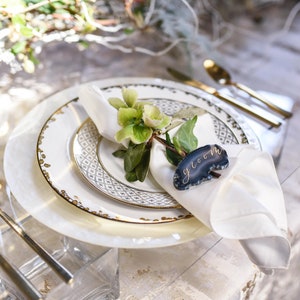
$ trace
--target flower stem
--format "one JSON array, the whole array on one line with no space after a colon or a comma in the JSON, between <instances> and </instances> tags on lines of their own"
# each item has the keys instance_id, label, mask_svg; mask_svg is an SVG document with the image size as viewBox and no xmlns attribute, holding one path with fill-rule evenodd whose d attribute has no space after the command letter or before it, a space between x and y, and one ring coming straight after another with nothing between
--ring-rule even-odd
<instances>
[{"instance_id":1,"label":"flower stem","mask_svg":"<svg viewBox=\"0 0 300 300\"><path fill-rule=\"evenodd\" d=\"M180 156L184 157L186 156L186 152L182 151L184 152L180 153L176 150L176 148L168 144L167 144L166 140L163 139L156 135L154 135L153 138L160 142L162 144L168 149L173 152L180 155Z\"/></svg>"}]
</instances>

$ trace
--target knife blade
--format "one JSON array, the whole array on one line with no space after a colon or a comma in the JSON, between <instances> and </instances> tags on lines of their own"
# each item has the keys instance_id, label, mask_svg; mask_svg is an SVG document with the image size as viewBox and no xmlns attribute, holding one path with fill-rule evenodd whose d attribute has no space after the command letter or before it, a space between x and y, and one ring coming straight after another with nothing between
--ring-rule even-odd
<instances>
[{"instance_id":1,"label":"knife blade","mask_svg":"<svg viewBox=\"0 0 300 300\"><path fill-rule=\"evenodd\" d=\"M185 74L182 73L172 68L167 68L167 70L173 77L186 84L200 89L211 95L212 95L225 102L235 107L268 124L273 127L280 127L281 123L281 122L275 119L265 115L265 116L261 115L261 113L256 111L252 107L229 96L225 95L221 95L216 89L205 84L197 80L195 80Z\"/></svg>"}]
</instances>

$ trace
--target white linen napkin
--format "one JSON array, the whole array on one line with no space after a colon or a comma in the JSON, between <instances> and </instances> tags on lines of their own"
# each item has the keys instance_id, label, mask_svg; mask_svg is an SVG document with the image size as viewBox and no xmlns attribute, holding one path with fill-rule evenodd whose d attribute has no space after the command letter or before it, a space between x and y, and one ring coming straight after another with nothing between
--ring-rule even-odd
<instances>
[{"instance_id":1,"label":"white linen napkin","mask_svg":"<svg viewBox=\"0 0 300 300\"><path fill-rule=\"evenodd\" d=\"M173 184L173 177L175 169L166 159L164 146L155 140L151 152L150 171L159 184L183 206L197 218L221 237L239 240L251 260L255 264L265 273L271 273L274 268L288 268L290 253L290 245L287 238L287 223L284 199L271 155L256 149L250 145L221 145L227 152L229 159L229 168L219 171L222 177L207 181L183 191L177 190ZM117 111L109 109L110 104L97 87L83 86L79 94L79 99L98 129L100 134L109 139L114 141L114 135L119 128L117 121ZM198 139L198 148L207 144L221 144L215 135L212 120L208 113L198 117L194 132Z\"/></svg>"},{"instance_id":2,"label":"white linen napkin","mask_svg":"<svg viewBox=\"0 0 300 300\"><path fill-rule=\"evenodd\" d=\"M105 138L109 139L110 141L115 142L114 136L117 131L122 128L117 124L117 110L109 104L103 93L100 88L95 85L86 84L81 86L78 93L79 101L81 103L88 115L93 121L98 130L99 134Z\"/></svg>"},{"instance_id":3,"label":"white linen napkin","mask_svg":"<svg viewBox=\"0 0 300 300\"><path fill-rule=\"evenodd\" d=\"M283 195L271 156L267 153L256 150L250 145L221 145L227 152L229 159L229 167L219 172L221 177L207 181L183 191L177 190L173 185L173 176L175 169L166 159L164 146L155 141L151 154L150 169L153 176L168 193L197 218L221 237L240 240L241 244L246 251L251 261L255 264L265 273L271 273L272 269L288 267L290 252L290 245L287 238L287 228L286 213ZM215 143L207 137L211 127L208 116L198 118L196 129L199 145Z\"/></svg>"}]
</instances>

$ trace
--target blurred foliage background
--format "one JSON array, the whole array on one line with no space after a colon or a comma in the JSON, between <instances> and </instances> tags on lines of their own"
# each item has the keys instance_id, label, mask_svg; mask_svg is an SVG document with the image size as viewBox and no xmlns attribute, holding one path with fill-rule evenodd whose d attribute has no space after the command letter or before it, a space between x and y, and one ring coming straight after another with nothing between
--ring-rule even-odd
<instances>
[{"instance_id":1,"label":"blurred foliage background","mask_svg":"<svg viewBox=\"0 0 300 300\"><path fill-rule=\"evenodd\" d=\"M78 47L83 50L93 43L97 43L112 49L117 49L126 53L139 52L154 56L161 56L176 47L189 56L193 47L206 48L214 46L227 38L231 31L229 22L242 13L247 15L252 21L258 23L262 22L261 12L266 6L283 4L284 0L210 0L111 0L0 0L0 62L9 65L12 73L24 70L29 73L33 73L39 62L38 58L45 44L55 41L62 41L68 43L74 43ZM137 44L139 34L157 37L163 42L163 48L157 48L155 41L151 46ZM208 42L207 35L208 31L211 37Z\"/></svg>"}]
</instances>

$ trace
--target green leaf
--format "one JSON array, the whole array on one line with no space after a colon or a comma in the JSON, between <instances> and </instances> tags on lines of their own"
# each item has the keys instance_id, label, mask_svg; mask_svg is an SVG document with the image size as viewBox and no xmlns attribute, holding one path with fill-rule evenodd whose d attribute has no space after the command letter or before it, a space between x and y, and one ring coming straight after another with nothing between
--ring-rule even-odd
<instances>
[{"instance_id":1,"label":"green leaf","mask_svg":"<svg viewBox=\"0 0 300 300\"><path fill-rule=\"evenodd\" d=\"M22 27L26 25L26 19L24 14L15 14L17 15L13 15L11 21L12 19L12 24L15 26L20 26Z\"/></svg>"},{"instance_id":2,"label":"green leaf","mask_svg":"<svg viewBox=\"0 0 300 300\"><path fill-rule=\"evenodd\" d=\"M33 31L33 29L28 27L23 26L23 27L20 28L20 32L24 37L29 38L33 37L34 36Z\"/></svg>"},{"instance_id":3,"label":"green leaf","mask_svg":"<svg viewBox=\"0 0 300 300\"><path fill-rule=\"evenodd\" d=\"M112 153L114 157L120 158L124 158L126 153L126 149L119 149L117 150Z\"/></svg>"},{"instance_id":4,"label":"green leaf","mask_svg":"<svg viewBox=\"0 0 300 300\"><path fill-rule=\"evenodd\" d=\"M137 144L130 143L130 144L124 158L124 169L126 172L130 172L133 171L135 167L139 164L142 158L145 147L145 143L136 145Z\"/></svg>"},{"instance_id":5,"label":"green leaf","mask_svg":"<svg viewBox=\"0 0 300 300\"><path fill-rule=\"evenodd\" d=\"M128 182L132 182L137 181L137 177L135 171L131 171L133 172L126 172L125 177Z\"/></svg>"},{"instance_id":6,"label":"green leaf","mask_svg":"<svg viewBox=\"0 0 300 300\"><path fill-rule=\"evenodd\" d=\"M178 147L189 153L190 152L196 149L198 145L198 141L196 137L193 133L193 130L197 120L197 116L194 116L193 118L187 121L183 124L181 126L173 138L173 144L174 142L176 148Z\"/></svg>"},{"instance_id":7,"label":"green leaf","mask_svg":"<svg viewBox=\"0 0 300 300\"><path fill-rule=\"evenodd\" d=\"M90 45L90 43L86 41L82 40L81 39L78 43L82 48L87 49Z\"/></svg>"},{"instance_id":8,"label":"green leaf","mask_svg":"<svg viewBox=\"0 0 300 300\"><path fill-rule=\"evenodd\" d=\"M122 95L125 102L129 107L133 107L135 104L137 100L138 96L138 94L136 90L127 88L123 88L122 91Z\"/></svg>"},{"instance_id":9,"label":"green leaf","mask_svg":"<svg viewBox=\"0 0 300 300\"><path fill-rule=\"evenodd\" d=\"M143 153L140 163L136 166L135 170L137 178L140 182L143 182L145 179L148 173L149 169L150 158L150 154L151 152L149 147L146 147Z\"/></svg>"},{"instance_id":10,"label":"green leaf","mask_svg":"<svg viewBox=\"0 0 300 300\"><path fill-rule=\"evenodd\" d=\"M173 138L173 144L176 150L180 155L184 155L185 150L184 149L181 145L179 140L175 135Z\"/></svg>"},{"instance_id":11,"label":"green leaf","mask_svg":"<svg viewBox=\"0 0 300 300\"><path fill-rule=\"evenodd\" d=\"M12 23L21 34L23 36L27 38L30 38L34 36L33 31L33 29L27 26L26 25L26 20L25 15L21 14L17 14L13 16L12 17Z\"/></svg>"},{"instance_id":12,"label":"green leaf","mask_svg":"<svg viewBox=\"0 0 300 300\"><path fill-rule=\"evenodd\" d=\"M31 51L29 53L29 58L33 63L34 65L38 65L39 63L39 61L34 54L34 52L31 48Z\"/></svg>"},{"instance_id":13,"label":"green leaf","mask_svg":"<svg viewBox=\"0 0 300 300\"><path fill-rule=\"evenodd\" d=\"M168 148L166 148L166 156L168 161L172 164L176 166L177 166L182 159L183 158L180 154L173 151ZM174 146L171 141L171 139L168 133L166 133L166 142L168 146L174 147Z\"/></svg>"},{"instance_id":14,"label":"green leaf","mask_svg":"<svg viewBox=\"0 0 300 300\"><path fill-rule=\"evenodd\" d=\"M115 97L112 97L108 99L108 101L110 104L111 105L118 110L121 108L125 108L128 107L124 101L119 98Z\"/></svg>"},{"instance_id":15,"label":"green leaf","mask_svg":"<svg viewBox=\"0 0 300 300\"><path fill-rule=\"evenodd\" d=\"M125 28L124 31L124 33L128 35L133 33L135 30L134 28Z\"/></svg>"},{"instance_id":16,"label":"green leaf","mask_svg":"<svg viewBox=\"0 0 300 300\"><path fill-rule=\"evenodd\" d=\"M16 55L16 54L20 53L24 51L26 46L26 41L22 41L15 43L11 48L11 52Z\"/></svg>"}]
</instances>

